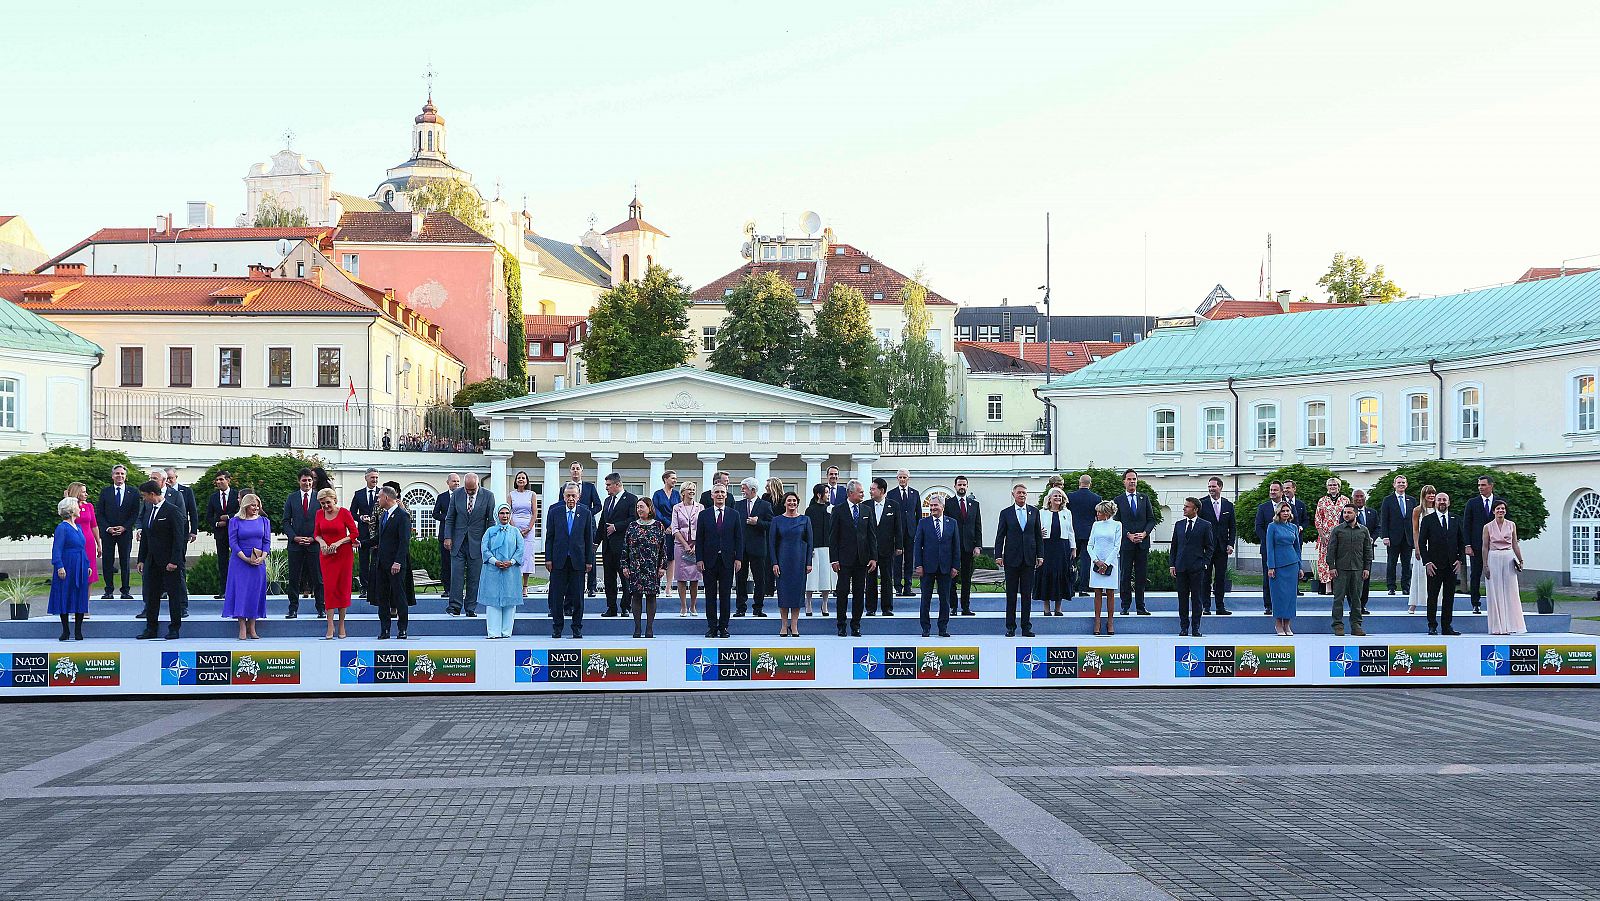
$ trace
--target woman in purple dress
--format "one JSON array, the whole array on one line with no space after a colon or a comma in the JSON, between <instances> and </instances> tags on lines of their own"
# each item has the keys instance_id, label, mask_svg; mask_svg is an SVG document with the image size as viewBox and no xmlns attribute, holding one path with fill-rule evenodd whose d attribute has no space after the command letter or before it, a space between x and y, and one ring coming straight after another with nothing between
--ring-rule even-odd
<instances>
[{"instance_id":1,"label":"woman in purple dress","mask_svg":"<svg viewBox=\"0 0 1600 901\"><path fill-rule=\"evenodd\" d=\"M269 519L263 515L259 496L247 494L240 499L240 514L230 519L228 526L228 545L235 558L230 564L224 591L223 617L239 619L239 640L259 639L256 629L257 621L266 615L267 576L265 563L270 552L271 528Z\"/></svg>"}]
</instances>

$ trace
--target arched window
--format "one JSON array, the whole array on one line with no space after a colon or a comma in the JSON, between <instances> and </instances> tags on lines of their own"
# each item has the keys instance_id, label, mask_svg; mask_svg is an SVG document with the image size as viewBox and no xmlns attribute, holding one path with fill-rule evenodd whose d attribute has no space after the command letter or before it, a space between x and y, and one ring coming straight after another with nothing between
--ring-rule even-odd
<instances>
[{"instance_id":1,"label":"arched window","mask_svg":"<svg viewBox=\"0 0 1600 901\"><path fill-rule=\"evenodd\" d=\"M1570 575L1573 582L1590 583L1600 582L1600 493L1593 491L1584 491L1573 501L1570 517Z\"/></svg>"},{"instance_id":2,"label":"arched window","mask_svg":"<svg viewBox=\"0 0 1600 901\"><path fill-rule=\"evenodd\" d=\"M420 130L416 135L416 146L415 150L420 153L422 149L422 136Z\"/></svg>"},{"instance_id":3,"label":"arched window","mask_svg":"<svg viewBox=\"0 0 1600 901\"><path fill-rule=\"evenodd\" d=\"M1600 425L1600 417L1597 417L1597 379L1595 374L1578 374L1571 382L1572 410L1572 431L1579 432L1595 431Z\"/></svg>"},{"instance_id":4,"label":"arched window","mask_svg":"<svg viewBox=\"0 0 1600 901\"><path fill-rule=\"evenodd\" d=\"M1151 411L1150 451L1154 453L1176 453L1178 449L1178 432L1177 411L1171 408L1160 408Z\"/></svg>"},{"instance_id":5,"label":"arched window","mask_svg":"<svg viewBox=\"0 0 1600 901\"><path fill-rule=\"evenodd\" d=\"M427 132L427 148L430 152L434 150L434 134L431 130Z\"/></svg>"},{"instance_id":6,"label":"arched window","mask_svg":"<svg viewBox=\"0 0 1600 901\"><path fill-rule=\"evenodd\" d=\"M1406 442L1414 444L1431 442L1433 436L1432 425L1431 395L1425 391L1414 391L1406 395L1406 408L1407 426L1405 438Z\"/></svg>"},{"instance_id":7,"label":"arched window","mask_svg":"<svg viewBox=\"0 0 1600 901\"><path fill-rule=\"evenodd\" d=\"M411 516L414 535L421 538L436 538L438 533L438 524L432 517L436 496L432 491L426 488L418 487L406 490L401 502Z\"/></svg>"},{"instance_id":8,"label":"arched window","mask_svg":"<svg viewBox=\"0 0 1600 901\"><path fill-rule=\"evenodd\" d=\"M1353 398L1351 402L1351 433L1356 446L1370 447L1382 445L1382 418L1380 398L1374 395L1364 395Z\"/></svg>"},{"instance_id":9,"label":"arched window","mask_svg":"<svg viewBox=\"0 0 1600 901\"><path fill-rule=\"evenodd\" d=\"M1222 406L1205 406L1200 410L1201 430L1200 438L1201 442L1200 451L1223 451L1229 448L1229 435L1228 410Z\"/></svg>"},{"instance_id":10,"label":"arched window","mask_svg":"<svg viewBox=\"0 0 1600 901\"><path fill-rule=\"evenodd\" d=\"M622 258L622 272L621 279L625 282L631 280L630 257L625 253Z\"/></svg>"}]
</instances>

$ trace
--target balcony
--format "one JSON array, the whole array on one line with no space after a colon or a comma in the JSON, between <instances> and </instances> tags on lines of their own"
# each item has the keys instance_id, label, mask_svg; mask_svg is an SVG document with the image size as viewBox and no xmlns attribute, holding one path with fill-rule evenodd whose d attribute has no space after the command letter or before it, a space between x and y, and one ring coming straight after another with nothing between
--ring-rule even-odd
<instances>
[{"instance_id":1,"label":"balcony","mask_svg":"<svg viewBox=\"0 0 1600 901\"><path fill-rule=\"evenodd\" d=\"M378 450L475 453L487 448L487 434L466 410L443 405L431 406L369 405L359 395L349 403L135 391L113 388L94 389L92 434L95 440L171 444L196 444L264 448L338 450Z\"/></svg>"},{"instance_id":2,"label":"balcony","mask_svg":"<svg viewBox=\"0 0 1600 901\"><path fill-rule=\"evenodd\" d=\"M997 455L1041 454L1049 452L1045 433L992 434L979 432L968 435L943 435L933 432L918 436L891 436L887 430L880 430L880 454L890 456Z\"/></svg>"}]
</instances>

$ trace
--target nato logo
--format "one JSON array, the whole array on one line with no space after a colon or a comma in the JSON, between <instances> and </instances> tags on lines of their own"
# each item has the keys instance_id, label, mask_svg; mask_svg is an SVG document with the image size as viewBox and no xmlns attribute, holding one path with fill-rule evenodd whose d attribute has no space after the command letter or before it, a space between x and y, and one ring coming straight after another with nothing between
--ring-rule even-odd
<instances>
[{"instance_id":1,"label":"nato logo","mask_svg":"<svg viewBox=\"0 0 1600 901\"><path fill-rule=\"evenodd\" d=\"M691 647L685 649L686 668L685 673L685 680L692 682L717 681L719 676L717 648L701 648Z\"/></svg>"},{"instance_id":2,"label":"nato logo","mask_svg":"<svg viewBox=\"0 0 1600 901\"><path fill-rule=\"evenodd\" d=\"M195 652L161 652L161 685L197 685L197 665Z\"/></svg>"},{"instance_id":3,"label":"nato logo","mask_svg":"<svg viewBox=\"0 0 1600 901\"><path fill-rule=\"evenodd\" d=\"M547 683L549 676L548 651L543 649L520 649L515 652L514 661L514 681L518 683Z\"/></svg>"},{"instance_id":4,"label":"nato logo","mask_svg":"<svg viewBox=\"0 0 1600 901\"><path fill-rule=\"evenodd\" d=\"M1047 664L1048 654L1046 648L1036 647L1019 646L1015 649L1016 659L1016 679L1031 679L1048 678L1048 669Z\"/></svg>"},{"instance_id":5,"label":"nato logo","mask_svg":"<svg viewBox=\"0 0 1600 901\"><path fill-rule=\"evenodd\" d=\"M1201 646L1175 646L1174 651L1174 673L1176 678L1199 678L1206 676L1205 655L1205 648Z\"/></svg>"},{"instance_id":6,"label":"nato logo","mask_svg":"<svg viewBox=\"0 0 1600 901\"><path fill-rule=\"evenodd\" d=\"M1511 657L1509 645L1481 645L1481 676L1503 676L1510 675L1511 669Z\"/></svg>"},{"instance_id":7,"label":"nato logo","mask_svg":"<svg viewBox=\"0 0 1600 901\"><path fill-rule=\"evenodd\" d=\"M885 656L883 648L855 647L853 654L853 679L863 680L883 679L885 675Z\"/></svg>"},{"instance_id":8,"label":"nato logo","mask_svg":"<svg viewBox=\"0 0 1600 901\"><path fill-rule=\"evenodd\" d=\"M347 650L340 652L340 683L345 684L372 684L375 680L374 652L370 650Z\"/></svg>"},{"instance_id":9,"label":"nato logo","mask_svg":"<svg viewBox=\"0 0 1600 901\"><path fill-rule=\"evenodd\" d=\"M1355 646L1330 646L1329 650L1330 658L1330 677L1351 677L1360 675L1360 655L1359 648Z\"/></svg>"}]
</instances>

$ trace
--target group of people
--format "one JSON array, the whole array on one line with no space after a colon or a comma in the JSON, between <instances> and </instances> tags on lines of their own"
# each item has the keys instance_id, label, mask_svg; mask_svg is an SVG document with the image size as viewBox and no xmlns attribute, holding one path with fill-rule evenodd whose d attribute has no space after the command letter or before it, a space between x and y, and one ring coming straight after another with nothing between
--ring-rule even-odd
<instances>
[{"instance_id":1,"label":"group of people","mask_svg":"<svg viewBox=\"0 0 1600 901\"><path fill-rule=\"evenodd\" d=\"M381 449L387 451L391 450L428 452L480 453L488 447L487 439L470 440L463 438L454 439L434 434L431 430L425 430L421 433L411 433L400 436L397 442L393 435L392 430L386 429L381 438Z\"/></svg>"}]
</instances>

